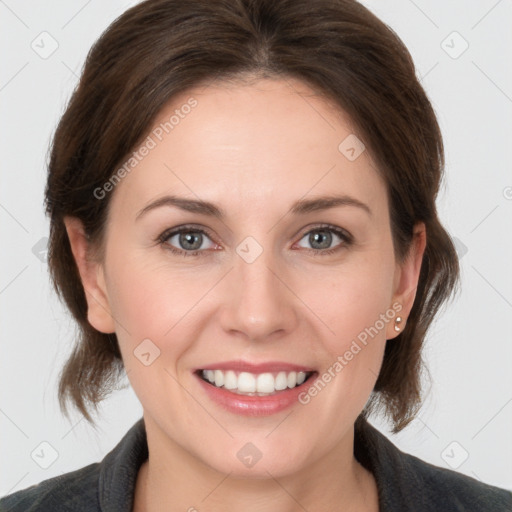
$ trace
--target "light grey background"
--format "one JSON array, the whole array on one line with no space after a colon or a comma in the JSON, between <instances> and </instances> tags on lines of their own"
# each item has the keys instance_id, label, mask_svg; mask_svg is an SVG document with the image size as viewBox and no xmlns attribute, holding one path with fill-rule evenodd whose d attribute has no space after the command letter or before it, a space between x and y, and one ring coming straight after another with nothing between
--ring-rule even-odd
<instances>
[{"instance_id":1,"label":"light grey background","mask_svg":"<svg viewBox=\"0 0 512 512\"><path fill-rule=\"evenodd\" d=\"M417 419L402 433L390 437L387 425L377 419L372 422L402 449L438 466L452 468L485 482L512 489L512 270L512 69L512 2L508 0L454 1L366 0L365 4L399 34L411 52L417 66L417 72L434 105L445 138L447 179L438 203L441 217L450 233L457 238L462 270L462 294L447 308L432 329L424 354L434 382ZM50 289L42 239L48 235L48 223L42 210L46 153L50 137L75 85L89 47L112 20L136 2L1 0L0 5L0 41L2 52L0 71L1 163L0 212L0 315L1 361L0 384L1 473L0 496L102 459L143 412L131 388L119 391L104 403L97 433L76 414L71 424L61 416L56 399L56 379L72 343L73 323ZM59 47L50 55L43 54L51 50L54 39Z\"/></svg>"}]
</instances>

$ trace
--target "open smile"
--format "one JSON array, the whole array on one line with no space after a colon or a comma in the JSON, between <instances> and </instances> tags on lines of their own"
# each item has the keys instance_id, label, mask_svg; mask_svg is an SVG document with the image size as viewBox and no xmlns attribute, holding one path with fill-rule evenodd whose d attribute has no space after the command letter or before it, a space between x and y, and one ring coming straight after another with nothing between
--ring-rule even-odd
<instances>
[{"instance_id":1,"label":"open smile","mask_svg":"<svg viewBox=\"0 0 512 512\"><path fill-rule=\"evenodd\" d=\"M226 409L237 414L252 416L258 416L276 413L298 402L298 396L318 374L318 372L303 366L293 365L286 363L267 363L255 365L239 361L234 362L218 363L205 368L197 369L194 373L205 391L211 400Z\"/></svg>"}]
</instances>

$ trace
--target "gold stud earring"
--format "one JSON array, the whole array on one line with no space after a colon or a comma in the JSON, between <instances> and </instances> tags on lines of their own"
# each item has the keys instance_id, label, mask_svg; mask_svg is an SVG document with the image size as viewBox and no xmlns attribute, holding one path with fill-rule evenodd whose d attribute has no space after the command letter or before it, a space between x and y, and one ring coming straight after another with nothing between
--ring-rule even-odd
<instances>
[{"instance_id":1,"label":"gold stud earring","mask_svg":"<svg viewBox=\"0 0 512 512\"><path fill-rule=\"evenodd\" d=\"M402 318L399 316L395 319L395 323L394 327L395 331L399 332L400 330L400 326L397 324L400 324L402 322Z\"/></svg>"}]
</instances>

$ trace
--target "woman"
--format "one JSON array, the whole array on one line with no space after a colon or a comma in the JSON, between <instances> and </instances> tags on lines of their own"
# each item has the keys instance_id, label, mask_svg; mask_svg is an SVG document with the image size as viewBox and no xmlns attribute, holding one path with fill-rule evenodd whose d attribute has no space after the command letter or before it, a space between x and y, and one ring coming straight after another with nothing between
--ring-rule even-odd
<instances>
[{"instance_id":1,"label":"woman","mask_svg":"<svg viewBox=\"0 0 512 512\"><path fill-rule=\"evenodd\" d=\"M393 32L356 1L298 0L189 1L149 0L133 7L113 23L91 50L79 83L53 139L46 194L47 210L51 220L49 263L55 286L80 326L80 339L62 374L58 396L65 411L68 399L87 417L125 370L145 413L105 460L13 494L0 501L2 510L170 511L203 510L506 511L512 507L511 493L403 454L366 421L370 412L381 407L399 432L413 419L420 405L421 347L430 323L457 283L458 267L454 246L437 217L435 201L443 169L443 141L432 107L417 79L410 55Z\"/></svg>"}]
</instances>

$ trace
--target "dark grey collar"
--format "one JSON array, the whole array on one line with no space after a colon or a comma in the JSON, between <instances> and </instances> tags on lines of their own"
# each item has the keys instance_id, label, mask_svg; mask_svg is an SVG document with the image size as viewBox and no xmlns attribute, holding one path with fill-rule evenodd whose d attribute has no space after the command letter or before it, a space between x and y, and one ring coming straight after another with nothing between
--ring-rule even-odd
<instances>
[{"instance_id":1,"label":"dark grey collar","mask_svg":"<svg viewBox=\"0 0 512 512\"><path fill-rule=\"evenodd\" d=\"M362 417L358 417L355 425L354 452L356 459L374 475L378 487L380 512L403 512L407 511L422 512L485 512L512 511L512 493L450 470L432 465L401 451L383 434ZM99 501L102 512L131 512L137 475L140 467L148 456L148 448L144 423L142 418L135 423L116 447L100 462L99 487Z\"/></svg>"}]
</instances>

